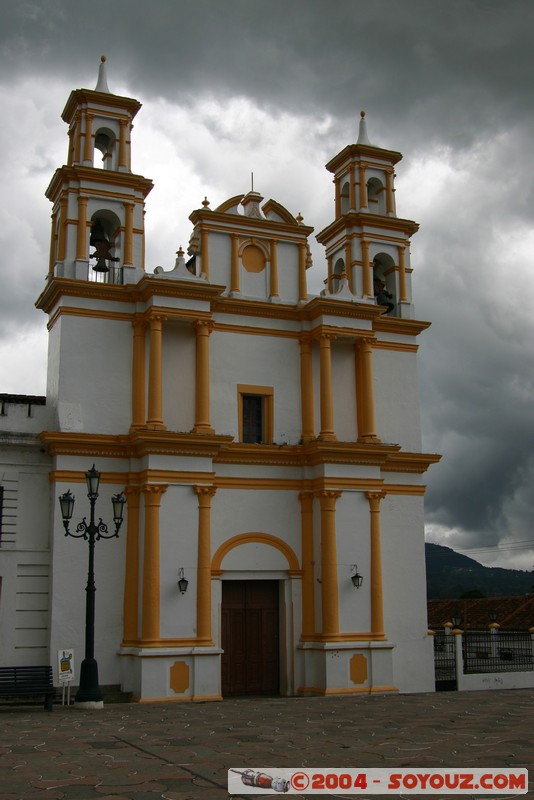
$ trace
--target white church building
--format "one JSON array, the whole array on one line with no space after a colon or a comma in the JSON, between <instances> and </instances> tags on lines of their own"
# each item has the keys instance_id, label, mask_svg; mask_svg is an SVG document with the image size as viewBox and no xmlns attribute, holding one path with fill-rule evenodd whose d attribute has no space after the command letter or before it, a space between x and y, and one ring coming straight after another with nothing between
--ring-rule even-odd
<instances>
[{"instance_id":1,"label":"white church building","mask_svg":"<svg viewBox=\"0 0 534 800\"><path fill-rule=\"evenodd\" d=\"M71 529L89 512L85 474L94 464L101 475L96 516L112 522L111 497L124 491L127 501L119 537L95 542L95 649L101 685L118 685L138 700L212 700L236 694L314 695L434 691L433 647L427 630L424 549L424 473L440 457L422 452L417 375L418 337L430 324L416 318L412 302L410 242L419 225L397 215L394 180L401 154L370 143L363 114L356 144L348 144L325 165L333 177L332 222L315 237L325 247L324 290L316 297L307 292L312 228L278 202L250 190L211 208L207 200L189 215L192 227L187 253L179 250L174 270L150 269L144 263L144 203L153 183L131 170L132 122L142 104L109 92L103 59L96 90L73 90L61 115L69 129L67 162L55 171L46 193L52 205L50 260L36 305L47 317L49 341L47 398L0 394L0 665L53 664L57 679L57 651L73 649L77 666L83 657L88 543L66 536L58 497L71 490L76 499Z\"/></svg>"}]
</instances>

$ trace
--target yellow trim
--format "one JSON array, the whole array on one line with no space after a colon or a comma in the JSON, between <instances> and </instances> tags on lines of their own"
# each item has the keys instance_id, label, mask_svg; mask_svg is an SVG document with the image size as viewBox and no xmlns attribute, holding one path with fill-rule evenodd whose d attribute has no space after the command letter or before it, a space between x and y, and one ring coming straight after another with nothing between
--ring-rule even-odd
<instances>
[{"instance_id":1,"label":"yellow trim","mask_svg":"<svg viewBox=\"0 0 534 800\"><path fill-rule=\"evenodd\" d=\"M237 294L240 290L240 281L239 258L238 247L239 249L239 238L237 233L231 233L231 280L230 291Z\"/></svg>"},{"instance_id":2,"label":"yellow trim","mask_svg":"<svg viewBox=\"0 0 534 800\"><path fill-rule=\"evenodd\" d=\"M152 642L159 639L160 635L160 534L159 515L161 499L168 486L151 484L142 487L144 498L144 538L142 588L142 621L141 638L142 642Z\"/></svg>"},{"instance_id":3,"label":"yellow trim","mask_svg":"<svg viewBox=\"0 0 534 800\"><path fill-rule=\"evenodd\" d=\"M263 399L263 434L262 441L268 444L272 443L274 434L274 388L271 386L262 386L242 384L237 384L238 422L238 433L239 441L243 443L243 395L250 395L261 396Z\"/></svg>"},{"instance_id":4,"label":"yellow trim","mask_svg":"<svg viewBox=\"0 0 534 800\"><path fill-rule=\"evenodd\" d=\"M229 552L240 545L250 543L259 543L274 547L284 555L288 563L288 569L295 573L300 573L300 567L297 556L291 547L283 540L270 534L258 532L251 532L237 535L229 539L220 546L213 556L211 566L212 572L222 570L222 561Z\"/></svg>"},{"instance_id":5,"label":"yellow trim","mask_svg":"<svg viewBox=\"0 0 534 800\"><path fill-rule=\"evenodd\" d=\"M307 287L306 271L307 251L307 246L306 242L298 242L298 277L299 299L300 302L305 302L308 296Z\"/></svg>"},{"instance_id":6,"label":"yellow trim","mask_svg":"<svg viewBox=\"0 0 534 800\"><path fill-rule=\"evenodd\" d=\"M380 340L376 340L373 345L374 349L378 349L391 351L417 353L419 349L419 345L406 343L392 342Z\"/></svg>"},{"instance_id":7,"label":"yellow trim","mask_svg":"<svg viewBox=\"0 0 534 800\"><path fill-rule=\"evenodd\" d=\"M337 438L334 429L333 398L332 383L331 342L334 337L330 334L321 332L319 337L320 355L320 421L321 429L319 435L319 439L323 441L335 441Z\"/></svg>"},{"instance_id":8,"label":"yellow trim","mask_svg":"<svg viewBox=\"0 0 534 800\"><path fill-rule=\"evenodd\" d=\"M348 688L331 688L309 687L300 687L296 690L298 694L311 694L321 696L363 694L380 693L399 692L398 688L392 685L387 686Z\"/></svg>"},{"instance_id":9,"label":"yellow trim","mask_svg":"<svg viewBox=\"0 0 534 800\"><path fill-rule=\"evenodd\" d=\"M132 427L142 427L145 423L146 419L145 396L145 385L146 381L145 370L145 363L146 319L137 317L132 320L133 332L132 373Z\"/></svg>"},{"instance_id":10,"label":"yellow trim","mask_svg":"<svg viewBox=\"0 0 534 800\"><path fill-rule=\"evenodd\" d=\"M214 432L210 422L210 364L209 339L213 326L211 322L204 320L197 320L193 325L196 335L195 358L195 422L193 432L199 434L210 434Z\"/></svg>"},{"instance_id":11,"label":"yellow trim","mask_svg":"<svg viewBox=\"0 0 534 800\"><path fill-rule=\"evenodd\" d=\"M137 640L139 634L138 629L138 604L140 565L139 556L139 535L140 487L126 487L125 492L127 499L127 528L125 566L125 575L123 609L123 642Z\"/></svg>"},{"instance_id":12,"label":"yellow trim","mask_svg":"<svg viewBox=\"0 0 534 800\"><path fill-rule=\"evenodd\" d=\"M357 390L358 408L361 405L359 420L361 423L361 428L359 431L359 440L369 443L379 442L375 428L375 416L372 359L372 348L375 342L374 338L366 337L359 337L356 343L356 347L360 352L357 354L356 373L359 379L360 388Z\"/></svg>"},{"instance_id":13,"label":"yellow trim","mask_svg":"<svg viewBox=\"0 0 534 800\"><path fill-rule=\"evenodd\" d=\"M322 635L328 639L339 634L339 611L336 532L335 518L336 510L336 500L341 496L341 492L330 490L322 490L316 493L320 501L321 511L321 599L322 623Z\"/></svg>"},{"instance_id":14,"label":"yellow trim","mask_svg":"<svg viewBox=\"0 0 534 800\"><path fill-rule=\"evenodd\" d=\"M84 260L88 258L87 237L87 213L88 197L78 195L78 211L77 230L76 253L76 260Z\"/></svg>"},{"instance_id":15,"label":"yellow trim","mask_svg":"<svg viewBox=\"0 0 534 800\"><path fill-rule=\"evenodd\" d=\"M148 390L148 411L147 426L153 429L165 429L162 414L163 401L162 400L162 331L163 321L167 318L159 313L155 313L150 316L149 323L149 367Z\"/></svg>"},{"instance_id":16,"label":"yellow trim","mask_svg":"<svg viewBox=\"0 0 534 800\"><path fill-rule=\"evenodd\" d=\"M131 202L124 202L125 218L124 242L123 261L124 265L129 266L133 266L133 220L134 204Z\"/></svg>"},{"instance_id":17,"label":"yellow trim","mask_svg":"<svg viewBox=\"0 0 534 800\"><path fill-rule=\"evenodd\" d=\"M270 248L271 252L270 257L270 298L279 298L278 269L277 244L277 239L271 239L271 244Z\"/></svg>"},{"instance_id":18,"label":"yellow trim","mask_svg":"<svg viewBox=\"0 0 534 800\"><path fill-rule=\"evenodd\" d=\"M370 517L370 550L371 612L371 629L373 633L380 636L384 634L383 596L382 579L381 545L380 540L380 502L385 496L385 492L367 492L366 495L369 503Z\"/></svg>"},{"instance_id":19,"label":"yellow trim","mask_svg":"<svg viewBox=\"0 0 534 800\"><path fill-rule=\"evenodd\" d=\"M169 687L177 694L184 694L189 689L190 683L190 668L188 663L183 661L176 661L171 666L169 670Z\"/></svg>"},{"instance_id":20,"label":"yellow trim","mask_svg":"<svg viewBox=\"0 0 534 800\"><path fill-rule=\"evenodd\" d=\"M302 569L302 636L311 636L315 634L315 607L314 552L313 509L313 492L301 492L299 496L301 507L301 547Z\"/></svg>"},{"instance_id":21,"label":"yellow trim","mask_svg":"<svg viewBox=\"0 0 534 800\"><path fill-rule=\"evenodd\" d=\"M198 638L211 640L212 636L211 625L211 566L210 562L211 552L211 498L216 494L216 487L195 484L194 489L198 499L198 534L197 557L197 596L196 600L197 622L196 630Z\"/></svg>"},{"instance_id":22,"label":"yellow trim","mask_svg":"<svg viewBox=\"0 0 534 800\"><path fill-rule=\"evenodd\" d=\"M302 441L305 443L312 440L315 434L314 430L314 404L313 383L312 360L312 348L310 336L300 336L300 366L301 400L301 413Z\"/></svg>"}]
</instances>

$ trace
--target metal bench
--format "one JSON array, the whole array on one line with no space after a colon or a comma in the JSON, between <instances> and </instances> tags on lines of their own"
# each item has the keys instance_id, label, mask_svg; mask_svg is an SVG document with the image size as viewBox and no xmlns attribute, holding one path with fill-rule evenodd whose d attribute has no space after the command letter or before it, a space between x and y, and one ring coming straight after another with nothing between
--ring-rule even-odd
<instances>
[{"instance_id":1,"label":"metal bench","mask_svg":"<svg viewBox=\"0 0 534 800\"><path fill-rule=\"evenodd\" d=\"M0 697L32 697L44 695L44 708L48 711L53 711L53 699L55 692L53 684L53 674L51 666L12 666L10 667L0 667Z\"/></svg>"}]
</instances>

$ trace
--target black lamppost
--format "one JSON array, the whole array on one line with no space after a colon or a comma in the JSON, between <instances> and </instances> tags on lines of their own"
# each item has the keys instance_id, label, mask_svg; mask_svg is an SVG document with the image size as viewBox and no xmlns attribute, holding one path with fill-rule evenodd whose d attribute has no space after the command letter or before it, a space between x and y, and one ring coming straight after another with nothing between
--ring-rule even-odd
<instances>
[{"instance_id":1,"label":"black lamppost","mask_svg":"<svg viewBox=\"0 0 534 800\"><path fill-rule=\"evenodd\" d=\"M75 538L82 538L89 541L89 557L86 593L85 654L80 669L79 689L75 697L76 704L85 703L98 708L103 702L98 679L98 667L94 654L95 597L96 589L94 579L94 547L97 540L117 537L123 520L123 510L126 499L122 493L112 496L113 514L116 532L109 534L107 526L101 519L95 525L95 509L100 479L100 474L94 466L85 474L90 504L90 520L87 524L85 516L77 526L76 533L69 532L69 523L72 517L75 498L69 490L59 497L60 507L66 534Z\"/></svg>"}]
</instances>

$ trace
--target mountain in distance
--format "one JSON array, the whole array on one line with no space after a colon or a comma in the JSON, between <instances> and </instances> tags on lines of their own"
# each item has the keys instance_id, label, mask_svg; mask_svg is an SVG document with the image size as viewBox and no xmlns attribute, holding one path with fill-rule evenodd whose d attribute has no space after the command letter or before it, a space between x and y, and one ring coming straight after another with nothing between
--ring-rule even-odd
<instances>
[{"instance_id":1,"label":"mountain in distance","mask_svg":"<svg viewBox=\"0 0 534 800\"><path fill-rule=\"evenodd\" d=\"M469 557L456 552L450 548L432 543L425 543L425 552L427 583L427 600L459 598L467 592L473 593L477 596L494 597L522 595L534 592L534 572L496 567L486 567Z\"/></svg>"}]
</instances>

